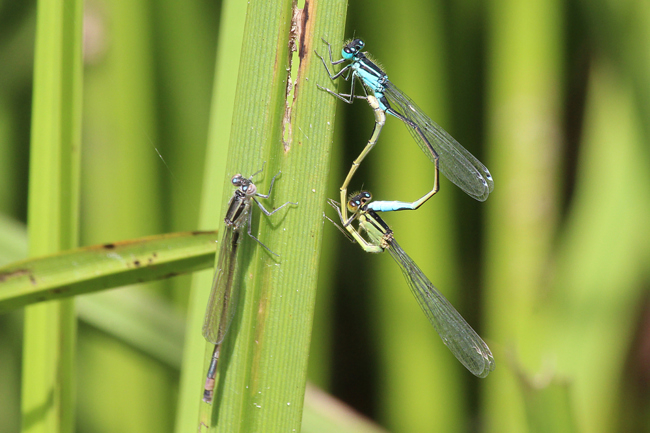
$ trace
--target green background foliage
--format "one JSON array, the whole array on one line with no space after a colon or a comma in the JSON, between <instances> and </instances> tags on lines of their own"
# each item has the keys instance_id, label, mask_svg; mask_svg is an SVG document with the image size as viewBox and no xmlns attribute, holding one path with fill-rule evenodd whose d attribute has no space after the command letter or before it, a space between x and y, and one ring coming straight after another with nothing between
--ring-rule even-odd
<instances>
[{"instance_id":1,"label":"green background foliage","mask_svg":"<svg viewBox=\"0 0 650 433\"><path fill-rule=\"evenodd\" d=\"M249 176L264 165L259 188L265 192L272 175L282 170L269 206L297 200L300 204L267 219L255 211L254 230L281 257L277 262L246 240L244 252L250 276L232 338L233 358L226 380L248 385L250 371L269 394L235 403L225 395L218 417L248 432L299 429L305 377L328 394L308 387L301 431L486 432L596 432L648 430L648 369L650 245L650 8L645 1L448 0L308 2L307 51L301 62L290 147L282 143L292 4L287 1L88 1L83 4L83 80L77 75L75 1L1 2L0 8L0 265L80 245L84 246L180 231L222 229L223 208L233 189L226 181L237 171ZM43 333L29 323L46 305L4 313L0 319L0 431L145 432L196 431L205 347L199 329L213 271L205 272L73 298L64 304L51 347L36 342ZM373 115L363 100L348 106L317 90L316 84L333 87L313 51L326 52L321 36L333 44L336 59L344 38L361 37L392 81L491 170L496 188L485 203L475 202L443 178L440 192L417 211L385 215L401 245L490 345L498 366L485 380L472 377L448 352L408 291L400 271L388 256L365 254L322 218L326 197L337 198L342 177L371 134ZM369 189L378 199L414 200L430 189L433 167L397 119L389 118L377 146L357 172L350 189ZM261 299L269 299L265 343L255 352ZM44 384L33 371L62 363L64 375ZM61 7L61 21L41 22L46 7ZM373 421L374 425L341 407L342 401ZM70 157L75 147L81 141L81 160ZM158 351L151 345L162 338L167 344Z\"/></svg>"}]
</instances>

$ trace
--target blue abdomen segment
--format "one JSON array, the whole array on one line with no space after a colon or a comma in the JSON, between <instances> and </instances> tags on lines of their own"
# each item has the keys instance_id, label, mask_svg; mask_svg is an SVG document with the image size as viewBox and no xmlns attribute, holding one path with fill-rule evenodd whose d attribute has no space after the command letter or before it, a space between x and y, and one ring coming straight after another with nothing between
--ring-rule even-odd
<instances>
[{"instance_id":1,"label":"blue abdomen segment","mask_svg":"<svg viewBox=\"0 0 650 433\"><path fill-rule=\"evenodd\" d=\"M375 201L366 205L366 208L373 210L376 212L387 212L403 210L414 210L413 203L404 202L400 201Z\"/></svg>"}]
</instances>

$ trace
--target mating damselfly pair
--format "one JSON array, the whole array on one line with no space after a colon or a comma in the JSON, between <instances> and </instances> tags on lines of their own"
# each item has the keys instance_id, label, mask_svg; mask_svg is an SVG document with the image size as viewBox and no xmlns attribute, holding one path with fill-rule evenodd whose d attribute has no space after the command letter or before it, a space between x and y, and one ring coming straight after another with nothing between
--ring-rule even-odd
<instances>
[{"instance_id":1,"label":"mating damselfly pair","mask_svg":"<svg viewBox=\"0 0 650 433\"><path fill-rule=\"evenodd\" d=\"M399 266L411 290L423 311L449 349L468 370L478 377L486 377L495 365L493 356L485 343L449 302L433 285L396 241L392 231L377 213L401 210L415 210L439 191L439 171L470 196L484 202L494 187L492 176L484 165L427 115L388 79L387 74L362 51L365 45L361 38L345 43L341 53L342 59L333 60L331 46L326 40L331 66L350 62L335 73L331 72L324 57L318 54L331 80L335 80L341 77L351 82L349 93L339 93L319 85L323 90L351 105L355 99L365 99L374 111L375 125L371 136L362 152L354 161L340 189L341 203L330 200L330 204L336 208L342 224L349 234L366 252L377 253L387 250ZM434 184L432 189L418 200L412 202L394 201L371 201L371 193L364 191L347 199L347 189L358 167L377 142L386 120L386 113L402 121L418 145L434 164ZM363 95L355 94L355 83L361 82ZM355 220L359 223L357 228L352 227ZM363 238L364 231L369 239Z\"/></svg>"},{"instance_id":2,"label":"mating damselfly pair","mask_svg":"<svg viewBox=\"0 0 650 433\"><path fill-rule=\"evenodd\" d=\"M354 161L340 189L340 204L330 199L330 204L337 209L341 224L351 239L357 242L366 252L377 253L387 250L399 266L414 296L445 344L462 364L477 377L486 377L494 368L494 359L487 345L429 280L395 240L393 232L377 213L401 210L415 210L439 191L438 175L439 171L470 196L480 201L486 200L494 186L492 177L485 166L445 131L418 108L414 102L389 81L387 75L361 51L365 46L361 39L355 39L343 46L341 59L333 61L331 47L327 42L330 66L350 62L336 73L331 73L325 58L319 55L330 78L334 81L340 77L351 81L350 93L341 93L319 86L323 90L348 103L352 103L356 99L365 99L374 111L375 121L373 132L362 152ZM348 198L347 189L358 167L377 142L386 120L386 113L404 122L415 141L434 164L434 184L431 190L416 201L371 201L370 193L365 191ZM203 335L214 347L204 389L203 400L211 404L221 344L231 324L236 307L239 289L238 284L240 268L237 262L238 247L244 227L248 224L248 235L270 252L274 254L251 233L251 201L255 201L265 215L270 215L292 202L287 202L273 211L267 211L255 197L269 198L275 177L271 180L271 187L266 195L259 194L252 179L237 175L230 180L237 189L230 201L225 220L225 227L203 329ZM363 95L355 95L355 84L358 80L362 85Z\"/></svg>"}]
</instances>

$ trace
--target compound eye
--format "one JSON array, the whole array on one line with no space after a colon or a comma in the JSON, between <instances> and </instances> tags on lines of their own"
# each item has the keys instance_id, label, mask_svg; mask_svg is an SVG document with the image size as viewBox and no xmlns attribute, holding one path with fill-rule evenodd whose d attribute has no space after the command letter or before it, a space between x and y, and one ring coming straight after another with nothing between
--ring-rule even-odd
<instances>
[{"instance_id":1,"label":"compound eye","mask_svg":"<svg viewBox=\"0 0 650 433\"><path fill-rule=\"evenodd\" d=\"M342 57L347 60L351 60L354 56L354 54L352 48L349 46L345 46L342 50Z\"/></svg>"},{"instance_id":2,"label":"compound eye","mask_svg":"<svg viewBox=\"0 0 650 433\"><path fill-rule=\"evenodd\" d=\"M353 200L349 200L347 206L349 211L353 213L359 208L360 204L359 200L357 199L351 199Z\"/></svg>"},{"instance_id":3,"label":"compound eye","mask_svg":"<svg viewBox=\"0 0 650 433\"><path fill-rule=\"evenodd\" d=\"M231 182L234 186L240 186L242 182L242 176L241 174L237 174L232 177Z\"/></svg>"}]
</instances>

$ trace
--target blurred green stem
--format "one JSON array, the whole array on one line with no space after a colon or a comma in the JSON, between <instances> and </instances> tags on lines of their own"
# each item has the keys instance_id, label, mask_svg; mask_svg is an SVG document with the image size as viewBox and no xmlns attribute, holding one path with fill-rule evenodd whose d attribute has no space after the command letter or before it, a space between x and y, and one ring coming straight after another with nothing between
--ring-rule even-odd
<instances>
[{"instance_id":1,"label":"blurred green stem","mask_svg":"<svg viewBox=\"0 0 650 433\"><path fill-rule=\"evenodd\" d=\"M539 370L543 347L541 342L546 328L537 308L538 297L548 289L548 267L558 223L560 182L561 127L562 51L564 35L557 31L563 24L562 9L559 1L539 1L493 0L488 7L489 39L488 119L487 132L491 152L487 161L499 188L489 202L486 259L486 335L488 343L492 340L507 343L508 347L491 346L496 359L505 359L508 352L516 355L515 363L527 372ZM512 369L501 370L501 380L486 381L483 411L486 421L486 431L505 432L525 432L526 419L521 392Z\"/></svg>"},{"instance_id":2,"label":"blurred green stem","mask_svg":"<svg viewBox=\"0 0 650 433\"><path fill-rule=\"evenodd\" d=\"M29 252L31 256L41 255L76 246L78 242L78 210L81 132L82 63L82 0L42 0L38 2L31 145L28 215L29 229ZM74 368L73 363L76 334L76 323L73 300L66 300L26 308L24 351L23 355L22 432L72 432L74 428Z\"/></svg>"}]
</instances>

